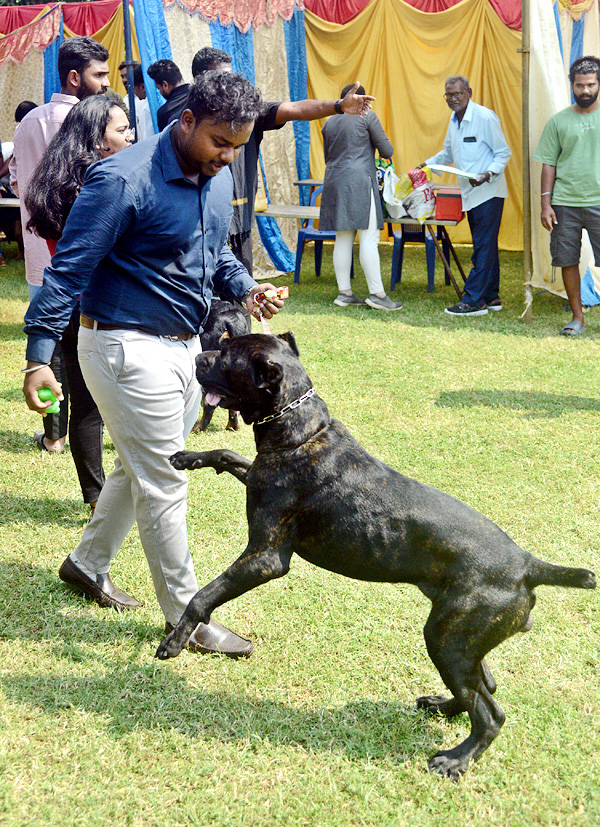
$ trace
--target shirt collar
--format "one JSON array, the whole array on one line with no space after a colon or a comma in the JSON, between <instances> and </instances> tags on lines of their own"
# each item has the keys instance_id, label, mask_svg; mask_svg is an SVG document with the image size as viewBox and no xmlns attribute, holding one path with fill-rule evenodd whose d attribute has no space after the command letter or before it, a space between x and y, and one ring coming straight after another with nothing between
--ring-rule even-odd
<instances>
[{"instance_id":1,"label":"shirt collar","mask_svg":"<svg viewBox=\"0 0 600 827\"><path fill-rule=\"evenodd\" d=\"M461 122L471 122L474 110L472 100L469 100L464 114ZM453 111L451 119L455 122L457 126L461 126L458 121L457 114Z\"/></svg>"},{"instance_id":2,"label":"shirt collar","mask_svg":"<svg viewBox=\"0 0 600 827\"><path fill-rule=\"evenodd\" d=\"M182 180L195 186L189 179L185 177L178 162L171 140L170 134L177 121L171 123L160 133L158 143L162 163L163 177L166 182L174 180ZM202 189L205 184L210 178L200 174L198 184L199 189Z\"/></svg>"},{"instance_id":3,"label":"shirt collar","mask_svg":"<svg viewBox=\"0 0 600 827\"><path fill-rule=\"evenodd\" d=\"M175 121L170 124L160 133L158 144L161 156L163 175L165 181L178 180L186 179L185 178L177 159L171 140L171 131L177 122Z\"/></svg>"},{"instance_id":4,"label":"shirt collar","mask_svg":"<svg viewBox=\"0 0 600 827\"><path fill-rule=\"evenodd\" d=\"M51 97L52 102L77 103L80 101L76 96L62 93L58 93L53 93Z\"/></svg>"}]
</instances>

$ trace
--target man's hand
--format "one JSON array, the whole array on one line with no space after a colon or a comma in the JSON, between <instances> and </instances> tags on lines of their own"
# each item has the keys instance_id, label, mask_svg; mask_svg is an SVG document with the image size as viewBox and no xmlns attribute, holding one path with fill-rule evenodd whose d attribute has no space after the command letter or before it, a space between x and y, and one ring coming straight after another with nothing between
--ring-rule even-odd
<instances>
[{"instance_id":1,"label":"man's hand","mask_svg":"<svg viewBox=\"0 0 600 827\"><path fill-rule=\"evenodd\" d=\"M375 100L374 96L364 95L357 95L356 92L361 83L357 81L340 102L340 106L344 114L357 114L363 117L371 108L371 101Z\"/></svg>"},{"instance_id":2,"label":"man's hand","mask_svg":"<svg viewBox=\"0 0 600 827\"><path fill-rule=\"evenodd\" d=\"M549 202L542 205L541 218L541 222L544 228L550 232L552 231L554 225L557 225L558 223L555 213L551 205Z\"/></svg>"},{"instance_id":3,"label":"man's hand","mask_svg":"<svg viewBox=\"0 0 600 827\"><path fill-rule=\"evenodd\" d=\"M43 367L30 373L26 373L23 386L23 392L25 396L27 405L30 409L44 416L46 415L46 409L52 405L51 401L43 402L39 399L38 392L42 387L48 387L59 401L62 401L64 397L60 386L55 377L54 373L50 367ZM37 362L28 362L28 368L36 366Z\"/></svg>"},{"instance_id":4,"label":"man's hand","mask_svg":"<svg viewBox=\"0 0 600 827\"><path fill-rule=\"evenodd\" d=\"M252 288L246 299L246 307L253 317L260 321L261 313L266 319L270 319L277 314L284 304L283 300L276 296L270 299L266 298L262 300L258 306L254 304L254 296L258 293L264 293L268 291L273 291L276 295L277 289L273 284L267 283L261 283Z\"/></svg>"},{"instance_id":5,"label":"man's hand","mask_svg":"<svg viewBox=\"0 0 600 827\"><path fill-rule=\"evenodd\" d=\"M471 186L475 187L479 186L484 183L488 182L490 179L490 172L486 172L474 176L468 179Z\"/></svg>"}]
</instances>

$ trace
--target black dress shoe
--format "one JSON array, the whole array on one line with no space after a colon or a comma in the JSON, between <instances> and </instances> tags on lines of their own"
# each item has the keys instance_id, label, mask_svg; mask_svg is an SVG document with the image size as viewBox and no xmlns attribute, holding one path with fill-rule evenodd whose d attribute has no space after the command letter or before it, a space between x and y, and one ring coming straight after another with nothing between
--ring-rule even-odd
<instances>
[{"instance_id":1,"label":"black dress shoe","mask_svg":"<svg viewBox=\"0 0 600 827\"><path fill-rule=\"evenodd\" d=\"M191 651L203 654L221 654L234 659L250 657L254 649L254 643L250 640L239 635L211 619L209 624L200 623L193 632L186 647ZM174 628L168 621L165 625L165 635L170 634Z\"/></svg>"},{"instance_id":2,"label":"black dress shoe","mask_svg":"<svg viewBox=\"0 0 600 827\"><path fill-rule=\"evenodd\" d=\"M141 605L138 601L114 585L108 573L96 575L95 582L82 571L67 557L59 571L59 578L90 600L94 600L102 607L108 607L118 610L135 609Z\"/></svg>"}]
</instances>

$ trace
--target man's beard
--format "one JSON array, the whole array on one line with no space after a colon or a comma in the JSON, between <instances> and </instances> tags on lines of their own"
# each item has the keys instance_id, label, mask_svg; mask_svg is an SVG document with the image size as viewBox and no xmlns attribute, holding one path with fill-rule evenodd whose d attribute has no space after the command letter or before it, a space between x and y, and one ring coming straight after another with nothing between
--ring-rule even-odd
<instances>
[{"instance_id":1,"label":"man's beard","mask_svg":"<svg viewBox=\"0 0 600 827\"><path fill-rule=\"evenodd\" d=\"M584 109L588 108L594 104L598 98L599 90L594 94L590 96L578 96L574 94L574 98L576 103L580 108Z\"/></svg>"},{"instance_id":2,"label":"man's beard","mask_svg":"<svg viewBox=\"0 0 600 827\"><path fill-rule=\"evenodd\" d=\"M98 91L94 91L92 87L88 85L82 76L78 94L79 100L98 94L105 95L105 88L101 87Z\"/></svg>"}]
</instances>

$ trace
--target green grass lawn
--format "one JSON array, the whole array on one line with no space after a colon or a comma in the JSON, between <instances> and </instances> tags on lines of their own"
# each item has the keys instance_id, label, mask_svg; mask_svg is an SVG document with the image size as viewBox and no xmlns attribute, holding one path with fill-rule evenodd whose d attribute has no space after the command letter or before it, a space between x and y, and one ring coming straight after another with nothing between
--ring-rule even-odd
<instances>
[{"instance_id":1,"label":"green grass lawn","mask_svg":"<svg viewBox=\"0 0 600 827\"><path fill-rule=\"evenodd\" d=\"M498 739L457 785L426 772L426 760L435 752L464 740L470 726L465 715L446 723L414 710L415 697L444 690L426 652L421 632L429 603L413 586L354 582L293 560L290 574L219 609L215 617L256 641L256 651L248 663L189 654L165 663L152 659L164 626L137 534L133 531L111 569L116 582L143 602L138 612L120 615L84 602L58 580L57 567L76 544L87 519L70 454L54 457L38 451L31 439L41 420L26 408L21 391L25 341L21 325L27 296L22 266L6 248L9 265L0 272L0 826L108 827L261 826L310 827L491 825L585 827L600 823L600 693L599 676L600 602L598 593L539 587L532 632L511 639L488 656L507 721ZM502 312L463 320L444 315L442 308L457 301L452 288L443 286L438 264L436 292L427 294L424 251L418 247L406 250L403 281L393 295L405 302L403 311L385 314L365 308L333 308L336 291L328 247L320 279L312 271L312 251L307 248L300 286L283 276L291 291L284 311L272 323L273 332L293 331L316 390L367 449L402 472L451 493L483 512L535 555L551 561L600 570L598 466L600 451L600 309L590 309L586 335L570 340L557 334L569 317L557 296L535 296L533 325L524 325L521 255L503 253ZM230 476L198 471L190 474L189 534L200 582L207 582L244 549L246 530L243 486ZM209 432L189 438L190 449L226 447L253 456L252 430L225 433L226 412L216 411ZM388 281L392 249L382 245L382 268ZM367 295L359 267L354 291ZM114 451L106 438L106 469L110 470ZM459 250L466 264L471 251Z\"/></svg>"}]
</instances>

